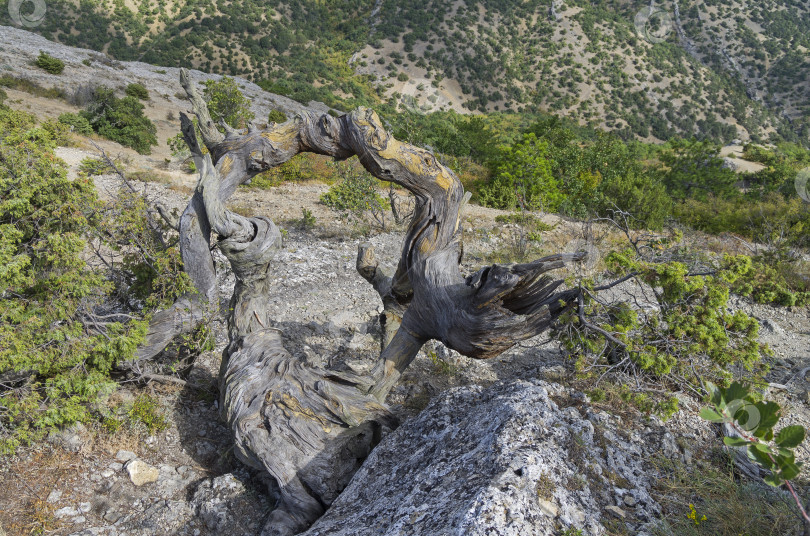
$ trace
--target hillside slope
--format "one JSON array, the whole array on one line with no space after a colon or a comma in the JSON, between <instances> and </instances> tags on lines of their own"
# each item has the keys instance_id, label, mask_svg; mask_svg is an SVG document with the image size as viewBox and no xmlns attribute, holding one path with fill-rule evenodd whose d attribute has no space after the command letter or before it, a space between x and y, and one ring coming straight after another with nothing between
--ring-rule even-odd
<instances>
[{"instance_id":1,"label":"hillside slope","mask_svg":"<svg viewBox=\"0 0 810 536\"><path fill-rule=\"evenodd\" d=\"M231 0L102 0L50 0L44 18L29 29L63 43L103 51L119 60L140 60L164 66L192 66L207 71L241 75L304 102L315 99L342 108L388 100L420 111L444 109L487 111L552 111L632 137L652 140L692 134L730 141L734 138L764 140L775 136L799 142L808 135L810 20L809 0L767 1L741 0L730 5L714 0L672 0L653 4L626 0L457 0L451 3L435 0L354 0L342 2ZM0 23L12 23L7 9L0 9Z\"/></svg>"}]
</instances>

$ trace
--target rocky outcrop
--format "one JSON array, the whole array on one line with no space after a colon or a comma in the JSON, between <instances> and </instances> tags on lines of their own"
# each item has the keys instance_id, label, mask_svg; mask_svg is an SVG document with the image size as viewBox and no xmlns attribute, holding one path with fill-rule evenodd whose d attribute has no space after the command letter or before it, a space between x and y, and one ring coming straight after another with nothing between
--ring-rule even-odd
<instances>
[{"instance_id":1,"label":"rocky outcrop","mask_svg":"<svg viewBox=\"0 0 810 536\"><path fill-rule=\"evenodd\" d=\"M61 89L73 101L75 93L98 86L123 87L131 83L141 83L153 94L162 96L182 111L188 105L179 83L179 68L159 67L144 63L114 60L99 52L87 49L76 48L50 41L39 35L14 27L0 25L0 49L3 53L0 59L0 67L6 75L19 76L24 73L23 77L44 87ZM241 91L250 102L259 123L267 117L267 110L279 110L290 116L305 112L326 113L331 109L323 103L313 101L305 106L289 98L264 91L254 83L235 76ZM64 61L68 75L57 76L40 69L31 69L31 64L41 51ZM195 83L222 79L221 75L210 74L191 69L190 74Z\"/></svg>"},{"instance_id":2,"label":"rocky outcrop","mask_svg":"<svg viewBox=\"0 0 810 536\"><path fill-rule=\"evenodd\" d=\"M341 496L305 535L478 535L558 535L560 528L572 527L592 535L605 534L604 522L625 523L633 534L642 533L646 524L660 515L660 508L649 493L655 470L645 462L655 451L671 457L681 456L673 437L662 428L645 427L641 432L627 432L616 417L589 408L586 396L540 380L501 382L487 389L475 386L457 388L438 396L422 413L385 438L372 453Z\"/></svg>"}]
</instances>

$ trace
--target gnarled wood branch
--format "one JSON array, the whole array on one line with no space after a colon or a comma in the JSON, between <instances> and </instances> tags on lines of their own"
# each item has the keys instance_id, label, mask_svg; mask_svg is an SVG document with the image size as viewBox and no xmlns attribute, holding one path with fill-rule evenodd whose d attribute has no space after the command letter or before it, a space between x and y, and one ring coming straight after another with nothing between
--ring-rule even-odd
<instances>
[{"instance_id":1,"label":"gnarled wood branch","mask_svg":"<svg viewBox=\"0 0 810 536\"><path fill-rule=\"evenodd\" d=\"M224 352L220 375L222 408L234 434L236 455L248 465L266 470L278 480L283 499L266 526L265 534L292 534L308 526L332 502L379 437L380 429L396 425L382 401L425 342L434 338L465 355L477 358L489 358L546 329L555 318L575 301L576 291L555 292L560 284L545 274L581 257L557 255L514 266L492 265L466 278L460 272L460 210L466 200L460 181L428 151L400 142L386 132L374 111L361 108L338 118L308 113L265 130L230 131L223 137L202 131L210 155L202 156L191 121L182 114L183 132L200 171L200 181L189 206L198 224L181 228L183 242L192 238L199 247L212 230L236 277L229 321L229 343ZM379 268L370 245L359 246L357 271L373 285L383 300L386 320L383 349L378 364L367 377L310 366L284 349L280 333L270 326L268 273L281 237L273 222L263 217L247 218L226 210L225 203L237 186L260 172L279 165L303 151L344 159L354 155L373 176L406 187L415 197L415 207L395 273L387 274ZM205 116L202 102L186 79L184 85L201 123ZM203 272L209 275L207 241L205 251L194 249L203 260ZM184 257L188 270L197 259Z\"/></svg>"}]
</instances>

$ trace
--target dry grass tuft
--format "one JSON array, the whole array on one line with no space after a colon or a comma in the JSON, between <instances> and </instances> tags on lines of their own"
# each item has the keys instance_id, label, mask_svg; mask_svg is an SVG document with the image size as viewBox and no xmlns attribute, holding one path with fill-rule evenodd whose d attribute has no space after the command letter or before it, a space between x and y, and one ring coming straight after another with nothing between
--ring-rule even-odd
<instances>
[{"instance_id":1,"label":"dry grass tuft","mask_svg":"<svg viewBox=\"0 0 810 536\"><path fill-rule=\"evenodd\" d=\"M666 476L657 481L658 499L664 510L665 514L658 529L654 532L655 536L770 536L774 535L797 536L802 533L800 519L784 495L764 485L740 480L723 452L711 463L706 463L701 467L689 467L671 460L659 460L659 469Z\"/></svg>"}]
</instances>

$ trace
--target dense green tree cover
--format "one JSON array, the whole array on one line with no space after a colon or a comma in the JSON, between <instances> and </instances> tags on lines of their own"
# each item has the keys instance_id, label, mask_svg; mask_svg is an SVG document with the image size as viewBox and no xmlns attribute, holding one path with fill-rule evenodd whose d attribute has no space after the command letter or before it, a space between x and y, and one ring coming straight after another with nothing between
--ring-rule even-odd
<instances>
[{"instance_id":1,"label":"dense green tree cover","mask_svg":"<svg viewBox=\"0 0 810 536\"><path fill-rule=\"evenodd\" d=\"M692 140L683 140L675 138L669 141L667 149L660 153L659 158L664 167L661 172L662 179L671 195L677 199L693 198L704 200L711 196L724 198L735 195L738 191L734 184L740 179L734 171L725 167L722 159L718 157L720 147L712 142Z\"/></svg>"},{"instance_id":2,"label":"dense green tree cover","mask_svg":"<svg viewBox=\"0 0 810 536\"><path fill-rule=\"evenodd\" d=\"M683 28L700 57L686 51L674 30L654 45L640 38L632 23L639 6L619 0L571 1L559 6L572 28L565 30L548 14L549 2L483 2L465 0L453 8L443 1L383 0L372 18L375 3L356 0L345 2L298 2L293 10L278 0L204 0L155 5L148 0L134 0L128 4L62 0L48 2L49 17L34 31L67 44L102 50L116 58L172 66L196 66L206 71L250 77L267 89L302 101L318 100L340 109L380 103L389 79L398 79L406 65L426 68L426 76L436 88L446 76L458 80L472 110L554 111L591 124L603 123L624 139L653 136L665 141L674 135L729 141L739 135L727 119L732 118L759 142L771 137L806 143L810 92L806 83L807 59L802 43L806 43L807 5L769 2L735 13L734 6L713 2L716 12L707 17L704 4L681 5ZM381 49L384 38L404 46L403 51L354 57L368 45ZM376 61L389 69L379 80L356 72L356 67ZM580 101L583 83L594 88L588 101ZM0 22L10 23L4 1L0 0ZM752 87L764 96L764 103L747 97ZM721 28L729 44L722 46L715 38ZM568 32L578 32L576 47L568 42ZM750 29L756 24L763 29L757 33Z\"/></svg>"},{"instance_id":3,"label":"dense green tree cover","mask_svg":"<svg viewBox=\"0 0 810 536\"><path fill-rule=\"evenodd\" d=\"M548 156L548 143L538 139L532 132L524 136L522 141L510 146L501 146L493 180L479 188L479 201L487 205L509 209L542 210L548 212L557 212L564 197L555 178L552 174Z\"/></svg>"},{"instance_id":4,"label":"dense green tree cover","mask_svg":"<svg viewBox=\"0 0 810 536\"><path fill-rule=\"evenodd\" d=\"M114 90L103 87L98 87L94 90L93 101L80 113L88 122L96 133L127 147L131 147L141 154L150 154L152 146L157 145L156 128L150 119L143 114L144 107L136 97L130 96L119 98L115 96Z\"/></svg>"},{"instance_id":5,"label":"dense green tree cover","mask_svg":"<svg viewBox=\"0 0 810 536\"><path fill-rule=\"evenodd\" d=\"M534 184L527 194L528 203L523 208L540 208L533 200L547 198L543 209L578 217L609 216L615 209L631 213L635 219L635 225L656 228L660 227L671 213L671 201L656 172L642 163L643 147L636 144L629 144L612 135L590 131L577 131L557 119L545 117L528 126L523 140L511 146L504 146L496 159L488 162L493 171L493 181L479 187L479 200L486 205L510 209L516 206L515 180L521 167L527 175L521 180ZM540 175L530 179L525 178L541 170Z\"/></svg>"}]
</instances>

